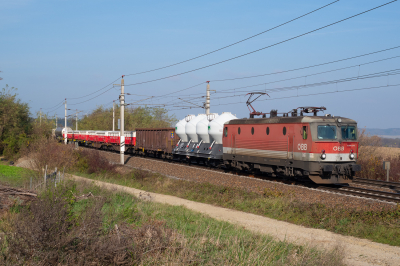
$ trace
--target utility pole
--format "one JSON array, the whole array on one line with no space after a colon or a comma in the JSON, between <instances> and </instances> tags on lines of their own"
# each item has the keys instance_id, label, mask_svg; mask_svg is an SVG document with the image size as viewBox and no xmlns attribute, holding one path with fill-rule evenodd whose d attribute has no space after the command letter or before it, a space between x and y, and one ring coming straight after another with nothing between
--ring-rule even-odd
<instances>
[{"instance_id":1,"label":"utility pole","mask_svg":"<svg viewBox=\"0 0 400 266\"><path fill-rule=\"evenodd\" d=\"M57 130L57 114L55 114L55 127Z\"/></svg>"},{"instance_id":2,"label":"utility pole","mask_svg":"<svg viewBox=\"0 0 400 266\"><path fill-rule=\"evenodd\" d=\"M42 108L40 108L40 126L41 124L41 120L42 112Z\"/></svg>"},{"instance_id":3,"label":"utility pole","mask_svg":"<svg viewBox=\"0 0 400 266\"><path fill-rule=\"evenodd\" d=\"M67 143L67 132L68 134L67 129L67 101L65 97L65 120L64 135L64 141L66 145Z\"/></svg>"},{"instance_id":4,"label":"utility pole","mask_svg":"<svg viewBox=\"0 0 400 266\"><path fill-rule=\"evenodd\" d=\"M124 99L124 75L122 75L121 84L113 84L115 85L119 85L121 86L120 105L121 114L120 123L120 162L123 166L124 164L124 159L125 145L124 126L124 108L125 104Z\"/></svg>"},{"instance_id":5,"label":"utility pole","mask_svg":"<svg viewBox=\"0 0 400 266\"><path fill-rule=\"evenodd\" d=\"M112 131L116 130L115 129L115 102L114 104L115 100L113 100L113 120Z\"/></svg>"},{"instance_id":6,"label":"utility pole","mask_svg":"<svg viewBox=\"0 0 400 266\"><path fill-rule=\"evenodd\" d=\"M206 96L206 100L205 107L206 115L210 114L210 87L209 82L211 81L207 81L207 87Z\"/></svg>"},{"instance_id":7,"label":"utility pole","mask_svg":"<svg viewBox=\"0 0 400 266\"><path fill-rule=\"evenodd\" d=\"M78 129L78 115L77 117L78 112L76 108L76 132Z\"/></svg>"}]
</instances>

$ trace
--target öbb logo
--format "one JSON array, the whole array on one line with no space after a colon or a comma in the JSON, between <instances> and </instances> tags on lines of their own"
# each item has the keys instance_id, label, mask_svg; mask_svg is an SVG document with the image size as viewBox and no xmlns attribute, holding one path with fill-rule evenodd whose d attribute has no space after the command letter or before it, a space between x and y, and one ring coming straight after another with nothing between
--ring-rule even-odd
<instances>
[{"instance_id":1,"label":"\u00f6bb logo","mask_svg":"<svg viewBox=\"0 0 400 266\"><path fill-rule=\"evenodd\" d=\"M344 151L344 146L334 146L333 149L333 151Z\"/></svg>"},{"instance_id":2,"label":"\u00f6bb logo","mask_svg":"<svg viewBox=\"0 0 400 266\"><path fill-rule=\"evenodd\" d=\"M307 144L300 144L299 142L298 146L298 150L307 150Z\"/></svg>"}]
</instances>

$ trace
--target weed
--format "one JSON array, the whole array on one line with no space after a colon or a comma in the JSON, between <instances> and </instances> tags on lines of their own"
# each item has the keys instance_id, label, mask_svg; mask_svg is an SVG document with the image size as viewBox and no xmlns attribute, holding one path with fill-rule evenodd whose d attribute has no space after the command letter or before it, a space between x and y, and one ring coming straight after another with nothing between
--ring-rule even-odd
<instances>
[{"instance_id":1,"label":"weed","mask_svg":"<svg viewBox=\"0 0 400 266\"><path fill-rule=\"evenodd\" d=\"M229 187L213 185L209 183L199 183L172 179L156 174L152 174L148 173L148 177L141 179L124 178L123 176L110 175L104 176L97 176L91 175L87 177L137 188L153 192L172 195L186 199L257 214L306 226L316 228L321 228L346 235L365 238L382 243L400 246L400 207L397 209L385 209L381 211L366 211L354 209L346 209L339 205L335 207L327 206L318 202L312 204L294 200L290 192L286 194L279 190L273 187L265 190L261 193L248 192L241 189ZM126 174L130 178L132 173ZM379 227L379 231L374 229Z\"/></svg>"}]
</instances>

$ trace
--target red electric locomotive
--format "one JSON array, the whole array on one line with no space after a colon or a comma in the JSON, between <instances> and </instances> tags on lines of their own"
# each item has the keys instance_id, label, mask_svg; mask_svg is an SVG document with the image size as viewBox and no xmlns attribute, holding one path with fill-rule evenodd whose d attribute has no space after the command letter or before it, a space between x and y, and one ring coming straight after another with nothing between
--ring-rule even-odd
<instances>
[{"instance_id":1,"label":"red electric locomotive","mask_svg":"<svg viewBox=\"0 0 400 266\"><path fill-rule=\"evenodd\" d=\"M270 118L235 119L225 123L223 139L223 159L226 166L241 169L255 169L275 175L295 176L311 179L314 183L329 184L350 183L355 175L361 168L356 162L358 153L357 124L354 120L342 117L336 117L329 115L317 116L317 112L326 108L302 107L301 115L297 117L297 108L292 112L291 117L287 114L279 118L275 112L271 112ZM314 116L303 116L303 112L314 113Z\"/></svg>"}]
</instances>

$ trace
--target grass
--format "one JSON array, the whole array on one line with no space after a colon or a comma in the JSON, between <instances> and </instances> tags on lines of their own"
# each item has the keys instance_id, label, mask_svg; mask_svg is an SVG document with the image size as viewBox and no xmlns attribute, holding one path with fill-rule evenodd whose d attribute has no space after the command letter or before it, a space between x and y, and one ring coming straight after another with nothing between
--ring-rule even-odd
<instances>
[{"instance_id":1,"label":"grass","mask_svg":"<svg viewBox=\"0 0 400 266\"><path fill-rule=\"evenodd\" d=\"M172 195L194 201L205 203L256 214L313 228L324 229L340 234L369 239L376 242L396 246L400 246L400 209L399 204L396 210L374 211L365 211L346 209L340 207L330 208L318 203L312 204L308 204L292 200L290 196L275 190L265 191L264 195L237 189L222 186L218 186L207 183L198 183L180 180L171 179L158 174L144 173L141 171L136 171L125 175L105 174L93 174L91 175L79 173L75 174L97 180L104 181L157 193Z\"/></svg>"},{"instance_id":2,"label":"grass","mask_svg":"<svg viewBox=\"0 0 400 266\"><path fill-rule=\"evenodd\" d=\"M8 185L16 187L21 187L28 183L31 176L36 176L35 172L24 168L0 164L0 184Z\"/></svg>"},{"instance_id":3,"label":"grass","mask_svg":"<svg viewBox=\"0 0 400 266\"><path fill-rule=\"evenodd\" d=\"M122 228L130 228L132 232L142 232L141 237L147 240L143 242L135 242L134 250L141 249L140 260L134 264L147 265L165 264L190 265L343 265L343 254L340 248L335 248L329 251L323 251L307 246L299 246L280 241L276 241L267 236L255 234L235 225L213 219L180 206L172 206L140 200L129 194L107 191L88 183L76 183L68 182L51 191L46 191L39 197L45 202L55 203L53 207L45 205L46 212L52 212L57 207L53 197L62 191L63 195L68 195L66 203L71 207L67 215L69 222L69 235L74 232L73 227L81 228L90 231L90 227L96 220L93 206L98 205L102 216L100 224L103 232L98 237L107 236L107 241L112 242L115 224ZM21 252L18 258L8 253L13 246L12 234L8 234L8 243L3 242L0 248L0 262L10 265L19 264L33 264L38 263L32 257L49 259L55 252L50 253L48 245L35 253L30 245L29 254L37 254L25 256ZM163 234L170 236L168 246L164 246L162 251L155 253L153 245L142 247L144 242L153 241L155 230L151 231L149 236L149 225L157 229L162 230ZM13 224L24 220L24 210L19 213L12 212L0 225L0 231L16 229ZM67 260L70 255L63 247L57 250L58 262ZM69 191L77 195L92 193L95 197L72 201ZM86 260L85 265L94 260L93 256L85 255L86 250L82 249L78 256ZM81 232L78 237L74 235L73 243L79 243L79 239L83 239ZM35 214L34 208L29 212L29 217ZM97 252L96 256L102 257L102 253ZM124 233L121 229L121 239ZM67 247L69 242L63 242ZM51 248L55 246L60 243L55 243ZM135 259L139 258L136 252ZM41 220L41 225L46 222ZM59 202L61 197L57 196ZM103 246L108 244L102 242ZM39 241L35 238L35 243ZM43 254L47 254L45 258Z\"/></svg>"}]
</instances>

